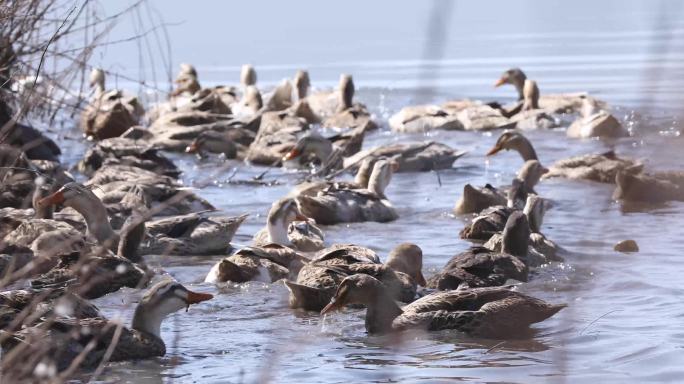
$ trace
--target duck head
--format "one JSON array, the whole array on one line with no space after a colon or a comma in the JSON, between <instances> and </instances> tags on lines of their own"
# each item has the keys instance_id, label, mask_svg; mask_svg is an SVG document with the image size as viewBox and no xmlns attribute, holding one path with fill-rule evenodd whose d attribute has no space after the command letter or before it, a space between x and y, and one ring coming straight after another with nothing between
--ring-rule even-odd
<instances>
[{"instance_id":1,"label":"duck head","mask_svg":"<svg viewBox=\"0 0 684 384\"><path fill-rule=\"evenodd\" d=\"M549 172L549 169L545 167L537 160L527 160L518 172L516 177L523 182L528 190L532 190L536 186L543 175Z\"/></svg>"},{"instance_id":2,"label":"duck head","mask_svg":"<svg viewBox=\"0 0 684 384\"><path fill-rule=\"evenodd\" d=\"M171 95L176 96L186 93L192 95L199 91L201 87L198 81L197 77L190 74L181 74L176 78L175 82L177 85L176 89L174 89Z\"/></svg>"},{"instance_id":3,"label":"duck head","mask_svg":"<svg viewBox=\"0 0 684 384\"><path fill-rule=\"evenodd\" d=\"M331 141L324 137L318 134L309 134L299 139L294 148L285 155L282 160L287 161L295 159L310 154L314 154L324 165L333 151L333 145Z\"/></svg>"},{"instance_id":4,"label":"duck head","mask_svg":"<svg viewBox=\"0 0 684 384\"><path fill-rule=\"evenodd\" d=\"M523 71L518 68L511 68L503 73L493 86L498 87L507 84L513 85L516 89L519 96L519 100L524 100L524 89L525 81L527 78Z\"/></svg>"},{"instance_id":5,"label":"duck head","mask_svg":"<svg viewBox=\"0 0 684 384\"><path fill-rule=\"evenodd\" d=\"M402 313L401 309L397 306L387 289L380 281L366 274L356 274L345 278L340 284L330 302L320 311L321 315L340 309L347 305L356 304L360 304L366 306L367 310L366 317L366 328L369 333L383 333L391 330L393 320Z\"/></svg>"},{"instance_id":6,"label":"duck head","mask_svg":"<svg viewBox=\"0 0 684 384\"><path fill-rule=\"evenodd\" d=\"M185 152L188 153L194 153L203 158L203 153L205 150L212 153L223 153L227 159L234 159L237 155L237 146L232 140L219 132L213 131L206 131L201 133L186 147Z\"/></svg>"},{"instance_id":7,"label":"duck head","mask_svg":"<svg viewBox=\"0 0 684 384\"><path fill-rule=\"evenodd\" d=\"M256 86L252 85L248 85L245 89L243 97L241 101L242 104L254 110L255 112L259 110L263 107L263 101L262 96L260 92Z\"/></svg>"},{"instance_id":8,"label":"duck head","mask_svg":"<svg viewBox=\"0 0 684 384\"><path fill-rule=\"evenodd\" d=\"M42 207L54 206L60 204L72 208L81 214L86 221L88 232L94 236L102 246L109 248L118 243L118 236L111 227L106 209L101 200L87 187L77 182L69 182L55 192L37 201L37 206Z\"/></svg>"},{"instance_id":9,"label":"duck head","mask_svg":"<svg viewBox=\"0 0 684 384\"><path fill-rule=\"evenodd\" d=\"M89 86L95 90L97 96L101 95L105 90L105 74L103 70L99 68L94 68L91 72L89 78Z\"/></svg>"},{"instance_id":10,"label":"duck head","mask_svg":"<svg viewBox=\"0 0 684 384\"><path fill-rule=\"evenodd\" d=\"M133 319L132 328L136 330L144 332L160 337L160 329L161 323L166 316L184 308L188 308L191 304L195 304L212 299L213 295L205 293L194 292L189 290L181 284L171 280L166 280L158 283L147 291L136 308Z\"/></svg>"},{"instance_id":11,"label":"duck head","mask_svg":"<svg viewBox=\"0 0 684 384\"><path fill-rule=\"evenodd\" d=\"M241 67L240 82L244 87L251 86L255 85L257 81L257 77L256 72L253 66L249 64L246 64Z\"/></svg>"},{"instance_id":12,"label":"duck head","mask_svg":"<svg viewBox=\"0 0 684 384\"><path fill-rule=\"evenodd\" d=\"M186 75L191 76L195 78L198 78L198 74L194 66L190 64L186 63L181 63L179 72L176 78L177 79L181 77Z\"/></svg>"},{"instance_id":13,"label":"duck head","mask_svg":"<svg viewBox=\"0 0 684 384\"><path fill-rule=\"evenodd\" d=\"M398 164L394 161L386 159L380 159L375 162L369 178L367 189L380 197L385 198L385 191L391 180L393 172L398 169Z\"/></svg>"},{"instance_id":14,"label":"duck head","mask_svg":"<svg viewBox=\"0 0 684 384\"><path fill-rule=\"evenodd\" d=\"M502 133L493 147L487 152L486 156L490 156L494 155L502 150L516 150L525 161L532 160L538 160L537 154L529 140L519 132L512 130L507 130Z\"/></svg>"},{"instance_id":15,"label":"duck head","mask_svg":"<svg viewBox=\"0 0 684 384\"><path fill-rule=\"evenodd\" d=\"M347 74L342 74L340 77L339 86L338 93L339 91L338 98L339 98L338 113L352 107L353 95L354 97L355 89L352 76Z\"/></svg>"},{"instance_id":16,"label":"duck head","mask_svg":"<svg viewBox=\"0 0 684 384\"><path fill-rule=\"evenodd\" d=\"M288 198L284 198L273 203L267 218L267 229L270 242L276 243L282 245L290 245L291 243L288 236L288 228L290 224L295 221L307 221L310 219L301 213L294 199Z\"/></svg>"},{"instance_id":17,"label":"duck head","mask_svg":"<svg viewBox=\"0 0 684 384\"><path fill-rule=\"evenodd\" d=\"M393 270L405 273L411 277L416 283L422 286L426 286L426 281L422 273L422 260L423 256L422 249L416 245L411 243L403 243L394 248L390 253L386 262L385 265L393 269Z\"/></svg>"},{"instance_id":18,"label":"duck head","mask_svg":"<svg viewBox=\"0 0 684 384\"><path fill-rule=\"evenodd\" d=\"M295 75L293 81L297 94L298 100L302 100L302 99L306 98L310 84L310 80L308 71L304 70L298 70Z\"/></svg>"},{"instance_id":19,"label":"duck head","mask_svg":"<svg viewBox=\"0 0 684 384\"><path fill-rule=\"evenodd\" d=\"M514 211L509 217L504 228L502 236L503 238L502 252L525 259L527 256L530 232L530 227L526 215L520 211Z\"/></svg>"}]
</instances>

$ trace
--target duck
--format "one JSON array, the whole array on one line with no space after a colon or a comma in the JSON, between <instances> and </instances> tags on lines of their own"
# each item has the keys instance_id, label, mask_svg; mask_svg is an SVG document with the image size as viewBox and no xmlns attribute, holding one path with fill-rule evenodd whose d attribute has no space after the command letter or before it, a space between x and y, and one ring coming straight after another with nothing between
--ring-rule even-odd
<instances>
[{"instance_id":1,"label":"duck","mask_svg":"<svg viewBox=\"0 0 684 384\"><path fill-rule=\"evenodd\" d=\"M324 315L350 304L360 304L366 307L365 327L369 334L382 334L410 329L419 329L429 331L452 329L475 336L494 338L513 338L525 336L530 325L548 319L567 305L554 305L512 290L508 287L489 287L437 292L425 296L401 308L394 301L386 286L379 280L369 275L357 274L345 278L340 284L330 302L320 313Z\"/></svg>"},{"instance_id":2,"label":"duck","mask_svg":"<svg viewBox=\"0 0 684 384\"><path fill-rule=\"evenodd\" d=\"M141 189L145 199L149 204L155 216L170 216L195 212L216 210L212 204L197 195L190 189L182 187L176 179L154 173L140 168L121 165L113 165L99 168L84 185L94 191L104 204L118 204L132 189Z\"/></svg>"},{"instance_id":3,"label":"duck","mask_svg":"<svg viewBox=\"0 0 684 384\"><path fill-rule=\"evenodd\" d=\"M530 233L529 223L525 215L519 211L515 211L508 216L503 232L502 251L496 252L482 246L475 246L451 258L440 272L429 279L428 287L442 290L455 289L462 285L466 285L470 287L497 286L504 285L509 278L524 282L528 281L529 268L526 262Z\"/></svg>"},{"instance_id":4,"label":"duck","mask_svg":"<svg viewBox=\"0 0 684 384\"><path fill-rule=\"evenodd\" d=\"M34 321L51 316L56 316L58 312L62 317L67 317L79 319L97 317L101 316L99 309L91 303L72 292L68 292L63 289L53 289L39 290L38 289L17 289L0 292L0 329L6 332L13 332L27 326L34 325Z\"/></svg>"},{"instance_id":5,"label":"duck","mask_svg":"<svg viewBox=\"0 0 684 384\"><path fill-rule=\"evenodd\" d=\"M618 157L613 150L600 154L594 154L582 155L558 161L549 168L549 172L545 173L542 178L547 178L560 177L577 180L588 180L606 183L614 183L617 172L626 168L637 169L643 168L643 164L635 160ZM520 154L524 161L531 160L538 160L537 155L531 143L522 133L511 130L507 130L500 135L495 144L486 155L491 156L503 150L515 150Z\"/></svg>"},{"instance_id":6,"label":"duck","mask_svg":"<svg viewBox=\"0 0 684 384\"><path fill-rule=\"evenodd\" d=\"M338 89L338 103L335 112L324 118L321 124L321 127L339 130L346 130L361 127L368 131L374 130L378 128L377 124L372 120L370 114L364 105L357 103L353 103L353 97L355 92L355 88L352 76L348 74L341 74Z\"/></svg>"},{"instance_id":7,"label":"duck","mask_svg":"<svg viewBox=\"0 0 684 384\"><path fill-rule=\"evenodd\" d=\"M297 203L303 215L314 219L318 224L329 225L347 222L360 222L365 221L388 222L397 219L398 215L395 209L387 199L384 192L391 180L393 169L396 165L385 159L375 162L369 180L367 189L352 189L341 186L341 188L330 188L318 192L316 196L299 195L296 199Z\"/></svg>"},{"instance_id":8,"label":"duck","mask_svg":"<svg viewBox=\"0 0 684 384\"><path fill-rule=\"evenodd\" d=\"M201 213L194 213L180 219L178 217L163 219L149 224L151 230L138 250L139 254L203 255L223 252L229 248L233 235L248 215L243 215L235 217L203 217ZM55 193L40 200L39 205L61 205L73 208L83 216L86 222L88 234L93 237L104 247L114 249L122 244L119 241L120 235L113 230L104 203L91 190L82 184L73 182L65 185ZM158 228L170 228L163 233ZM148 215L144 211L139 214ZM183 225L178 225L182 219ZM170 221L172 225L165 224Z\"/></svg>"},{"instance_id":9,"label":"duck","mask_svg":"<svg viewBox=\"0 0 684 384\"><path fill-rule=\"evenodd\" d=\"M381 265L376 253L367 248L353 245L337 245L319 252L313 260L302 267L295 282L286 280L285 284L290 293L289 298L289 307L313 311L320 311L330 300L340 282L347 276L359 273L368 274L384 282L389 288L392 299L404 302L409 302L415 300L417 284L425 284L425 280L422 274L422 250L417 245L410 243L403 243L394 248L390 253L386 262Z\"/></svg>"},{"instance_id":10,"label":"duck","mask_svg":"<svg viewBox=\"0 0 684 384\"><path fill-rule=\"evenodd\" d=\"M320 164L322 169L330 170L340 168L343 164L345 157L353 155L359 151L362 145L365 133L365 130L356 128L350 131L329 137L325 137L316 132L311 132L301 137L294 146L283 158L283 165L289 164L294 160L299 160L300 163L305 162L309 163L316 162Z\"/></svg>"},{"instance_id":11,"label":"duck","mask_svg":"<svg viewBox=\"0 0 684 384\"><path fill-rule=\"evenodd\" d=\"M500 189L488 184L481 188L476 187L469 183L465 184L463 190L462 194L455 204L453 211L456 215L460 215L472 213L478 213L489 207L500 205L506 205L510 207L520 206L520 197L524 198L529 194L536 194L534 188L544 174L548 173L548 169L541 165L538 160L528 160L523 165L516 175L511 187L507 190L504 188ZM513 186L517 186L518 189L512 190Z\"/></svg>"},{"instance_id":12,"label":"duck","mask_svg":"<svg viewBox=\"0 0 684 384\"><path fill-rule=\"evenodd\" d=\"M243 118L257 115L261 111L264 106L262 95L258 88L254 85L247 85L244 90L242 98L238 102L231 105L230 108L234 116Z\"/></svg>"},{"instance_id":13,"label":"duck","mask_svg":"<svg viewBox=\"0 0 684 384\"><path fill-rule=\"evenodd\" d=\"M287 197L296 198L303 195L308 196L317 196L319 192L322 192L327 190L348 189L367 189L369 180L376 160L369 157L362 160L355 175L354 180L350 181L342 180L322 180L306 181L297 185L292 191L288 193Z\"/></svg>"},{"instance_id":14,"label":"duck","mask_svg":"<svg viewBox=\"0 0 684 384\"><path fill-rule=\"evenodd\" d=\"M540 95L538 86L536 82L527 78L526 74L519 68L511 68L503 73L499 79L495 82L495 87L499 87L506 84L514 85L518 95L518 106L522 103L524 109L542 109L552 113L578 113L582 108L583 102L586 98L594 100L600 105L607 105L603 101L596 99L584 92L561 94L548 94ZM538 97L529 98L527 104L525 101L525 93L529 95ZM534 104L529 103L534 99L539 100Z\"/></svg>"},{"instance_id":15,"label":"duck","mask_svg":"<svg viewBox=\"0 0 684 384\"><path fill-rule=\"evenodd\" d=\"M465 130L464 126L455 114L450 113L442 107L435 105L419 105L417 106L408 106L403 108L398 112L389 118L388 123L391 130L398 133L412 133L427 132L435 130Z\"/></svg>"},{"instance_id":16,"label":"duck","mask_svg":"<svg viewBox=\"0 0 684 384\"><path fill-rule=\"evenodd\" d=\"M488 241L494 234L502 232L510 215L513 211L527 211L542 216L545 212L547 201L535 194L525 193L523 184L514 179L513 184L509 193L509 204L493 206L482 211L474 218L470 224L465 226L460 232L461 239ZM527 217L531 221L541 222L542 218L538 217L533 218ZM540 205L539 209L532 209L536 204ZM513 200L517 204L511 204ZM531 200L530 197L536 197ZM522 204L518 204L521 200Z\"/></svg>"},{"instance_id":17,"label":"duck","mask_svg":"<svg viewBox=\"0 0 684 384\"><path fill-rule=\"evenodd\" d=\"M323 231L310 221L308 217L302 215L296 202L293 198L285 197L274 202L271 207L268 214L266 226L254 235L253 240L253 245L257 247L273 243L290 247L298 251L305 252L312 252L320 250L324 248L324 236Z\"/></svg>"},{"instance_id":18,"label":"duck","mask_svg":"<svg viewBox=\"0 0 684 384\"><path fill-rule=\"evenodd\" d=\"M164 280L156 284L145 293L137 305L130 328L124 326L119 322L108 320L102 317L83 319L67 319L61 318L49 319L35 326L24 329L4 341L2 345L4 359L17 359L11 366L22 366L11 373L16 379L37 380L39 371L34 366L41 363L59 373L68 369L75 359L80 358L79 366L85 369L93 369L106 359L111 362L147 359L166 355L166 347L160 332L162 322L169 314L213 298L211 294L191 291L181 284L170 280ZM22 364L29 360L34 365ZM35 357L38 350L41 355Z\"/></svg>"},{"instance_id":19,"label":"duck","mask_svg":"<svg viewBox=\"0 0 684 384\"><path fill-rule=\"evenodd\" d=\"M467 154L467 151L456 150L445 144L434 141L426 141L424 142L402 143L388 144L361 151L356 154L345 159L344 164L345 168L359 163L360 160L369 156L376 159L384 157L391 159L397 164L397 168L396 172L425 172L452 168L455 161Z\"/></svg>"},{"instance_id":20,"label":"duck","mask_svg":"<svg viewBox=\"0 0 684 384\"><path fill-rule=\"evenodd\" d=\"M246 247L242 248L230 256L222 258L211 268L204 281L208 283L223 283L227 282L240 283L251 281L257 281L265 283L272 283L284 279L294 279L303 266L310 260L292 248L275 243L270 243L263 245Z\"/></svg>"},{"instance_id":21,"label":"duck","mask_svg":"<svg viewBox=\"0 0 684 384\"><path fill-rule=\"evenodd\" d=\"M581 115L570 125L566 131L566 135L571 138L592 138L596 137L605 139L608 138L616 138L627 137L630 135L628 130L624 128L618 119L607 111L601 108L595 99L586 98L582 101L583 106L581 110Z\"/></svg>"},{"instance_id":22,"label":"duck","mask_svg":"<svg viewBox=\"0 0 684 384\"><path fill-rule=\"evenodd\" d=\"M530 229L530 234L528 251L526 261L530 267L537 267L553 261L564 261L560 254L565 251L554 242L541 233L541 228L546 208L546 201L542 198L536 195L529 195L522 212L527 217ZM502 233L498 232L491 236L483 246L493 251L500 252L502 248L503 238Z\"/></svg>"},{"instance_id":23,"label":"duck","mask_svg":"<svg viewBox=\"0 0 684 384\"><path fill-rule=\"evenodd\" d=\"M90 78L90 85L95 91L95 96L93 101L89 105L85 107L81 115L81 128L86 136L99 140L119 136L131 127L137 124L144 112L137 98L124 96L122 92L118 90L105 91L105 74L102 69L96 68L91 71Z\"/></svg>"},{"instance_id":24,"label":"duck","mask_svg":"<svg viewBox=\"0 0 684 384\"><path fill-rule=\"evenodd\" d=\"M87 150L82 160L78 162L77 169L87 176L91 176L96 171L102 167L114 165L124 165L131 166L151 171L158 174L175 178L180 175L180 171L171 160L158 150L151 144L143 140L138 140L122 137L115 137L102 140L92 147Z\"/></svg>"},{"instance_id":25,"label":"duck","mask_svg":"<svg viewBox=\"0 0 684 384\"><path fill-rule=\"evenodd\" d=\"M684 172L678 171L664 171L649 173L641 173L639 169L626 169L618 171L616 178L616 188L613 194L613 199L628 203L640 203L661 204L670 201L684 201Z\"/></svg>"},{"instance_id":26,"label":"duck","mask_svg":"<svg viewBox=\"0 0 684 384\"><path fill-rule=\"evenodd\" d=\"M197 154L198 157L204 157L204 151L223 155L227 159L234 159L238 157L238 146L243 147L234 141L229 132L220 132L209 130L201 133L186 147L185 152ZM240 148L243 152L244 152L244 148Z\"/></svg>"}]
</instances>

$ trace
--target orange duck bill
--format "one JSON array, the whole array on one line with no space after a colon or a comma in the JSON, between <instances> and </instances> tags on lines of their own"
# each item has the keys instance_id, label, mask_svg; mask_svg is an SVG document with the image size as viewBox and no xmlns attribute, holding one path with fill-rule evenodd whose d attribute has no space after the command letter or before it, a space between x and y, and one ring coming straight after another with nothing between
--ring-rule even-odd
<instances>
[{"instance_id":1,"label":"orange duck bill","mask_svg":"<svg viewBox=\"0 0 684 384\"><path fill-rule=\"evenodd\" d=\"M499 87L505 84L506 84L506 79L502 77L495 82L494 87Z\"/></svg>"},{"instance_id":2,"label":"orange duck bill","mask_svg":"<svg viewBox=\"0 0 684 384\"><path fill-rule=\"evenodd\" d=\"M300 156L301 154L301 153L297 148L293 149L283 156L282 160L284 161L288 161L296 158Z\"/></svg>"},{"instance_id":3,"label":"orange duck bill","mask_svg":"<svg viewBox=\"0 0 684 384\"><path fill-rule=\"evenodd\" d=\"M502 150L504 148L500 147L502 146L496 145L490 149L487 153L486 156L490 156L495 154Z\"/></svg>"},{"instance_id":4,"label":"orange duck bill","mask_svg":"<svg viewBox=\"0 0 684 384\"><path fill-rule=\"evenodd\" d=\"M189 305L191 304L195 304L212 299L213 295L212 294L196 292L191 291L187 291L186 303Z\"/></svg>"},{"instance_id":5,"label":"orange duck bill","mask_svg":"<svg viewBox=\"0 0 684 384\"><path fill-rule=\"evenodd\" d=\"M39 207L44 207L61 204L65 201L65 198L63 193L61 190L54 193L39 200L37 203Z\"/></svg>"}]
</instances>

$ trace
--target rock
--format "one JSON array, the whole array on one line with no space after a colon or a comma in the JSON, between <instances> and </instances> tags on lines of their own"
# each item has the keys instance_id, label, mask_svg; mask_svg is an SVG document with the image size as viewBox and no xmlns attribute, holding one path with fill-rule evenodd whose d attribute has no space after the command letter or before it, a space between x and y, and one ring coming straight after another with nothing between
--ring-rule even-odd
<instances>
[{"instance_id":1,"label":"rock","mask_svg":"<svg viewBox=\"0 0 684 384\"><path fill-rule=\"evenodd\" d=\"M626 253L639 252L639 248L637 243L633 240L624 240L619 242L614 246L614 250L620 252Z\"/></svg>"}]
</instances>

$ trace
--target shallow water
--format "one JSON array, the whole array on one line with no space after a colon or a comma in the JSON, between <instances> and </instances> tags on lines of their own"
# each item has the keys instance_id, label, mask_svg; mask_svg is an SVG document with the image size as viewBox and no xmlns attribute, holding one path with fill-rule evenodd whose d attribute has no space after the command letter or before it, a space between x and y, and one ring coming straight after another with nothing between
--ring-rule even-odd
<instances>
[{"instance_id":1,"label":"shallow water","mask_svg":"<svg viewBox=\"0 0 684 384\"><path fill-rule=\"evenodd\" d=\"M99 380L130 383L351 382L680 382L683 376L684 310L681 299L684 244L680 242L684 203L673 203L644 212L628 213L611 199L612 185L558 179L542 181L537 192L555 203L544 219L543 233L569 251L564 262L540 268L520 290L553 303L568 303L568 308L536 327L530 340L481 340L450 332L404 334L401 339L365 335L362 310L348 310L321 318L316 314L288 310L285 286L254 283L216 287L201 282L217 257L150 257L147 262L190 286L216 294L215 299L168 318L161 331L169 349L165 359L112 365ZM615 112L632 130L634 136L611 143L566 139L563 129L528 133L545 165L565 157L615 148L620 155L645 159L651 169L679 169L684 159L682 140L674 134L681 127L678 108L683 105L682 74L684 24L677 18L677 3L619 2L602 4L554 2L528 14L524 13L542 2L528 2L515 7L497 1L479 5L456 3L442 60L421 61L422 34L411 39L390 20L376 18L378 31L371 32L370 17L360 17L358 30L352 36L370 35L356 50L348 43L330 49L326 36L340 34L338 20L330 21L329 29L303 46L312 47L299 55L288 42L277 45L267 32L257 33L258 48L236 44L234 54L215 57L203 42L192 56L205 84L232 82L237 76L239 63L254 57L261 85L272 85L306 63L316 88L333 87L341 71L354 74L358 97L383 122L404 105L460 98L511 101L513 89L492 89L491 85L505 68L518 65L538 81L542 92L589 91L611 103ZM470 152L447 171L395 175L387 192L401 218L388 224L365 223L325 227L328 243L351 242L375 248L383 258L398 242L412 241L423 248L426 276L438 270L449 258L471 245L457 236L467 218L453 216L451 210L465 183L508 184L523 161L514 153L503 153L487 161L483 155L496 139L499 133L436 132L425 135L392 135L386 127L366 137L365 148L393 141L436 140ZM236 246L250 243L251 236L263 225L271 202L287 193L301 176L274 168L265 177L281 184L265 188L223 184L237 166L236 178L247 178L265 169L211 160L199 163L192 157L174 155L187 185L203 186L199 193L230 215L251 214L233 239ZM137 292L126 290L96 301L105 314L130 321ZM179 38L181 61L190 60L187 41L203 33L192 11L184 31L195 31ZM399 8L397 17L407 19L413 11L421 19L405 29L423 31L430 5ZM627 255L611 251L617 240L636 239L642 251ZM73 163L83 150L75 140L74 149L64 156ZM172 18L180 15L180 5L171 2L168 10ZM369 12L385 15L381 6L373 5ZM246 21L235 20L238 31ZM321 21L308 22L321 29ZM77 137L76 131L60 136ZM501 11L497 18L488 10Z\"/></svg>"}]
</instances>

